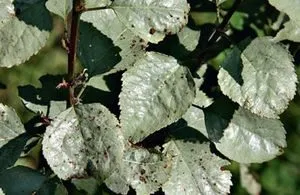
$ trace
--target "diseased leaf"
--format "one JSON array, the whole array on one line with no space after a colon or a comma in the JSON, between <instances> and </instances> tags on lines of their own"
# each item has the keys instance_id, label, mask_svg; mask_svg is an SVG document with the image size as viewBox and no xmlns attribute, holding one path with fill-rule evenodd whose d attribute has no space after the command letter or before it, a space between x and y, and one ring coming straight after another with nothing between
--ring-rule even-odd
<instances>
[{"instance_id":1,"label":"diseased leaf","mask_svg":"<svg viewBox=\"0 0 300 195\"><path fill-rule=\"evenodd\" d=\"M8 169L0 173L0 186L5 194L10 195L18 195L31 194L37 192L42 185L46 180L46 176L43 175L37 171L26 167L21 166L17 166L10 169Z\"/></svg>"},{"instance_id":2,"label":"diseased leaf","mask_svg":"<svg viewBox=\"0 0 300 195\"><path fill-rule=\"evenodd\" d=\"M50 101L50 103L47 107L47 105L44 105L32 103L23 99L22 100L22 101L26 108L35 113L42 113L45 115L48 113L48 117L52 119L53 118L63 111L65 110L66 105L66 101ZM49 110L49 114L48 111L48 109Z\"/></svg>"},{"instance_id":3,"label":"diseased leaf","mask_svg":"<svg viewBox=\"0 0 300 195\"><path fill-rule=\"evenodd\" d=\"M18 136L19 135L25 132L24 126L23 125L20 119L14 110L14 109L11 108L0 103L0 148L11 140Z\"/></svg>"},{"instance_id":4,"label":"diseased leaf","mask_svg":"<svg viewBox=\"0 0 300 195\"><path fill-rule=\"evenodd\" d=\"M111 4L111 0L85 0L85 8L90 8L103 7L107 6Z\"/></svg>"},{"instance_id":5,"label":"diseased leaf","mask_svg":"<svg viewBox=\"0 0 300 195\"><path fill-rule=\"evenodd\" d=\"M208 138L209 137L205 123L205 119L204 112L200 109L194 106L191 106L185 114L184 114L182 118L186 121L188 126L193 128L199 131Z\"/></svg>"},{"instance_id":6,"label":"diseased leaf","mask_svg":"<svg viewBox=\"0 0 300 195\"><path fill-rule=\"evenodd\" d=\"M117 62L115 57L109 63L111 67L114 65L114 69L112 71L124 70L125 69L132 66L135 62L135 61L143 56L145 52L145 48L147 47L147 42L137 36L120 21L115 13L112 9L104 9L106 10L91 11L83 13L81 17L82 20L93 24L93 26L97 29L104 35L111 39L114 45L120 48L121 50L119 54L123 60L118 59ZM93 51L95 48L91 47L93 52L97 53L97 50ZM101 59L102 55L97 58ZM114 62L115 64L111 63Z\"/></svg>"},{"instance_id":7,"label":"diseased leaf","mask_svg":"<svg viewBox=\"0 0 300 195\"><path fill-rule=\"evenodd\" d=\"M70 108L58 115L47 129L43 141L43 153L49 165L58 176L60 178L65 180L76 177L86 176L89 170L100 182L111 174L119 163L122 157L123 151L123 137L122 137L118 122L114 115L109 112L109 110L100 104L94 104L79 105L74 108Z\"/></svg>"},{"instance_id":8,"label":"diseased leaf","mask_svg":"<svg viewBox=\"0 0 300 195\"><path fill-rule=\"evenodd\" d=\"M243 163L259 163L270 160L274 158L282 153L282 148L286 147L285 132L283 125L279 120L275 119L262 118L240 107L234 114L232 119L228 127L224 131L223 137L218 141L220 142L215 142L217 149L223 154L229 158L238 162Z\"/></svg>"},{"instance_id":9,"label":"diseased leaf","mask_svg":"<svg viewBox=\"0 0 300 195\"><path fill-rule=\"evenodd\" d=\"M240 65L238 60L231 55L220 70L218 76L218 81L223 93L245 108L258 115L270 118L278 118L278 115L282 113L287 107L288 103L295 96L297 77L295 72L292 58L288 51L280 45L271 41L269 37L260 37L252 41L242 53L241 56L243 67L241 72L242 84L237 83L240 81L237 69Z\"/></svg>"},{"instance_id":10,"label":"diseased leaf","mask_svg":"<svg viewBox=\"0 0 300 195\"><path fill-rule=\"evenodd\" d=\"M148 41L153 43L157 43L162 40L166 34L175 34L187 24L188 18L189 6L186 0L167 1L155 0L115 0L111 5L111 7L115 12L119 20L129 29L134 33L144 39Z\"/></svg>"},{"instance_id":11,"label":"diseased leaf","mask_svg":"<svg viewBox=\"0 0 300 195\"><path fill-rule=\"evenodd\" d=\"M122 91L120 95L120 103L121 113L120 118L125 138L135 142L140 141L149 135L162 128L180 119L190 106L195 96L195 86L191 74L187 68L179 65L176 60L172 57L153 52L149 52L141 59L136 62L134 67L124 73L122 79L123 83L122 87Z\"/></svg>"},{"instance_id":12,"label":"diseased leaf","mask_svg":"<svg viewBox=\"0 0 300 195\"><path fill-rule=\"evenodd\" d=\"M37 1L39 2L26 2L23 0L16 0L13 5L11 0L4 0L0 5L0 13L1 11L0 20L0 67L5 67L9 68L15 65L21 64L27 60L33 55L37 53L45 44L47 39L49 36L49 31L51 28L51 22L50 15L46 12L43 3L45 2L42 0ZM44 24L40 23L38 17L44 19ZM15 13L15 9L14 4L19 11L18 15ZM39 13L35 12L39 8ZM28 12L31 12L31 15L28 15Z\"/></svg>"},{"instance_id":13,"label":"diseased leaf","mask_svg":"<svg viewBox=\"0 0 300 195\"><path fill-rule=\"evenodd\" d=\"M198 44L198 43L200 36L200 31L193 30L187 27L184 27L177 35L179 39L179 42L189 51L193 51L196 47Z\"/></svg>"},{"instance_id":14,"label":"diseased leaf","mask_svg":"<svg viewBox=\"0 0 300 195\"><path fill-rule=\"evenodd\" d=\"M299 15L300 11L300 1L298 0L291 0L287 1L277 0L269 0L269 3L275 7L277 9L282 12L286 13L290 18L292 20L298 24L299 26L300 24L300 19Z\"/></svg>"},{"instance_id":15,"label":"diseased leaf","mask_svg":"<svg viewBox=\"0 0 300 195\"><path fill-rule=\"evenodd\" d=\"M199 142L187 142L180 140L173 140L164 145L164 152L169 155L173 157L172 162L172 167L171 176L169 180L164 184L162 188L166 195L181 194L226 194L230 192L230 186L232 183L230 179L231 175L229 171L222 170L224 166L231 164L227 161L226 161L211 153L208 143L204 143L200 144Z\"/></svg>"},{"instance_id":16,"label":"diseased leaf","mask_svg":"<svg viewBox=\"0 0 300 195\"><path fill-rule=\"evenodd\" d=\"M157 191L168 179L171 168L169 158L162 154L158 152L152 152L152 153L145 149L141 148L130 148L125 152L121 166L118 171L113 177L106 180L106 184L113 192L119 193L126 194L129 189L128 186L130 186L136 190L137 195L151 194Z\"/></svg>"},{"instance_id":17,"label":"diseased leaf","mask_svg":"<svg viewBox=\"0 0 300 195\"><path fill-rule=\"evenodd\" d=\"M292 19L284 24L284 28L279 31L273 39L273 41L277 41L276 42L284 40L288 40L296 42L300 42L300 22L299 24L295 22Z\"/></svg>"}]
</instances>

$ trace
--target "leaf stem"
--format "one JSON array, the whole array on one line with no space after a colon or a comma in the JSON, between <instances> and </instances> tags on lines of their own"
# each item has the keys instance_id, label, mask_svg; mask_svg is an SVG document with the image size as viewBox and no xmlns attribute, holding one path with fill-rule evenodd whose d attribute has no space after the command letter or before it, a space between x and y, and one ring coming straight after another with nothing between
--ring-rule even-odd
<instances>
[{"instance_id":1,"label":"leaf stem","mask_svg":"<svg viewBox=\"0 0 300 195\"><path fill-rule=\"evenodd\" d=\"M242 1L243 0L235 0L234 4L232 6L225 16L224 17L221 23L216 27L214 31L210 36L208 40L205 48L201 50L199 49L197 49L193 52L194 60L196 56L197 65L194 67L192 67L192 72L195 71L199 70L198 69L203 63L206 59L210 52L210 48L214 48L215 47L214 45L219 38L220 36L224 36L225 32L224 34L225 29L228 24L230 20L230 19ZM229 38L227 37L226 37L227 39Z\"/></svg>"},{"instance_id":2,"label":"leaf stem","mask_svg":"<svg viewBox=\"0 0 300 195\"><path fill-rule=\"evenodd\" d=\"M228 24L230 20L230 19L234 13L235 12L242 1L243 0L235 0L234 4L232 6L228 12L224 17L221 23L217 26L215 31L214 31L210 37L209 42L208 40L208 45L210 45L216 42L223 32Z\"/></svg>"},{"instance_id":3,"label":"leaf stem","mask_svg":"<svg viewBox=\"0 0 300 195\"><path fill-rule=\"evenodd\" d=\"M81 7L81 0L73 0L73 8L71 14L71 23L70 28L68 32L68 72L67 79L69 83L71 83L74 77L74 72L76 59L77 43L78 36L79 22L81 11L79 8ZM74 103L74 89L71 85L69 88L69 99L67 104L67 108L68 107Z\"/></svg>"}]
</instances>

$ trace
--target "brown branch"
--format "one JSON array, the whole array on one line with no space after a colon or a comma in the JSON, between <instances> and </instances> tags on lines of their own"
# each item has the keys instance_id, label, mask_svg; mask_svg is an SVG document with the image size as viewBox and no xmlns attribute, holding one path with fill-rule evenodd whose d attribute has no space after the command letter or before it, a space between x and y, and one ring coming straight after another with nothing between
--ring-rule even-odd
<instances>
[{"instance_id":1,"label":"brown branch","mask_svg":"<svg viewBox=\"0 0 300 195\"><path fill-rule=\"evenodd\" d=\"M78 35L79 23L82 6L82 1L80 0L73 0L73 8L71 14L71 23L70 28L68 32L68 69L67 82L71 83L74 77L74 72L76 59L77 43ZM69 86L69 98L68 102L67 107L74 104L74 90L73 86Z\"/></svg>"}]
</instances>

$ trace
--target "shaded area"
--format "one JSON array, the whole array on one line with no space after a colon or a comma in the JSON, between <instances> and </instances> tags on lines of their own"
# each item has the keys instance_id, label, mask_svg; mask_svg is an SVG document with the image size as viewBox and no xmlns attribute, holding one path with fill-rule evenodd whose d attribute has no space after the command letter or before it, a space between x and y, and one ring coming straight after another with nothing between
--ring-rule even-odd
<instances>
[{"instance_id":1,"label":"shaded area","mask_svg":"<svg viewBox=\"0 0 300 195\"><path fill-rule=\"evenodd\" d=\"M8 195L18 195L31 194L39 189L46 180L48 178L39 172L35 170L25 167L21 166L17 166L10 169L8 169L0 173L0 188L2 188L3 192Z\"/></svg>"},{"instance_id":2,"label":"shaded area","mask_svg":"<svg viewBox=\"0 0 300 195\"><path fill-rule=\"evenodd\" d=\"M19 20L23 21L27 24L30 25L35 26L41 30L50 31L51 31L52 27L52 18L49 11L47 10L45 6L46 0L36 0L32 1L24 0L14 0L13 4L14 4L16 16L17 16Z\"/></svg>"},{"instance_id":3,"label":"shaded area","mask_svg":"<svg viewBox=\"0 0 300 195\"><path fill-rule=\"evenodd\" d=\"M233 116L234 112L238 107L238 105L234 103L227 98L226 97L222 97L222 98L217 99L213 104L208 107L204 109L203 108L205 119L205 123L209 139L214 142L217 142L222 138L224 130L227 128Z\"/></svg>"},{"instance_id":4,"label":"shaded area","mask_svg":"<svg viewBox=\"0 0 300 195\"><path fill-rule=\"evenodd\" d=\"M63 101L67 99L68 97L68 90L66 89L57 89L56 86L60 83L61 83L63 79L63 75L55 75L57 76L49 75L48 74L39 78L40 83L41 81L42 87L40 88L35 88L35 87L31 85L21 86L18 87L19 95L21 98L34 104L45 105L50 105L50 101L52 100L59 101Z\"/></svg>"},{"instance_id":5,"label":"shaded area","mask_svg":"<svg viewBox=\"0 0 300 195\"><path fill-rule=\"evenodd\" d=\"M6 85L5 85L1 83L0 84L0 89L6 89Z\"/></svg>"},{"instance_id":6,"label":"shaded area","mask_svg":"<svg viewBox=\"0 0 300 195\"><path fill-rule=\"evenodd\" d=\"M0 173L10 167L14 165L14 164L20 156L24 148L24 147L31 136L26 133L23 133L10 141L0 148ZM0 188L1 186L1 181L2 179L0 175L0 177ZM2 176L4 175L2 174L1 174Z\"/></svg>"},{"instance_id":7,"label":"shaded area","mask_svg":"<svg viewBox=\"0 0 300 195\"><path fill-rule=\"evenodd\" d=\"M87 68L90 77L106 72L110 70L117 64L121 61L121 57L118 53L122 50L118 47L114 46L112 40L103 34L98 30L91 24L86 22L80 21L79 35L78 48L78 56L84 68Z\"/></svg>"}]
</instances>

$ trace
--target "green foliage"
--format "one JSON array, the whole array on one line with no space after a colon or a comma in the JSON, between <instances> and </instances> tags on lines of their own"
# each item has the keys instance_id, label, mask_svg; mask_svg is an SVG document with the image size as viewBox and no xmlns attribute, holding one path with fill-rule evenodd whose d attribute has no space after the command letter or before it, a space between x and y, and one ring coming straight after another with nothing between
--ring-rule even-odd
<instances>
[{"instance_id":1,"label":"green foliage","mask_svg":"<svg viewBox=\"0 0 300 195\"><path fill-rule=\"evenodd\" d=\"M187 1L183 0L62 0L30 0L5 0L0 3L0 67L8 71L26 61L44 47L47 41L62 39L52 44L64 47L69 59L63 64L68 68L67 73L58 71L60 75L44 75L39 78L41 86L25 85L18 87L20 101L35 116L23 124L14 109L1 103L0 108L0 194L112 194L116 193L145 195L158 193L169 194L229 194L234 181L228 167L232 162L245 163L260 163L271 160L282 153L287 144L285 127L280 119L296 92L297 77L294 62L299 63L299 20L298 1L283 1L269 0L274 9L266 2L259 2L256 6L248 0ZM261 176L262 187L252 173L251 166L240 163L241 185L251 194L258 194L263 189L273 193L277 186L281 193L293 194L279 185L271 186L267 178L284 180L288 177L282 173L283 179L272 175L279 165L274 163ZM59 21L63 33L51 39L52 18ZM280 171L290 174L295 170L285 165ZM1 80L0 91L12 88ZM296 193L296 180L287 180ZM271 9L271 17L265 20L265 9ZM287 157L298 163L292 152L288 152ZM49 64L55 58L45 55ZM250 4L258 9L248 8Z\"/></svg>"}]
</instances>

